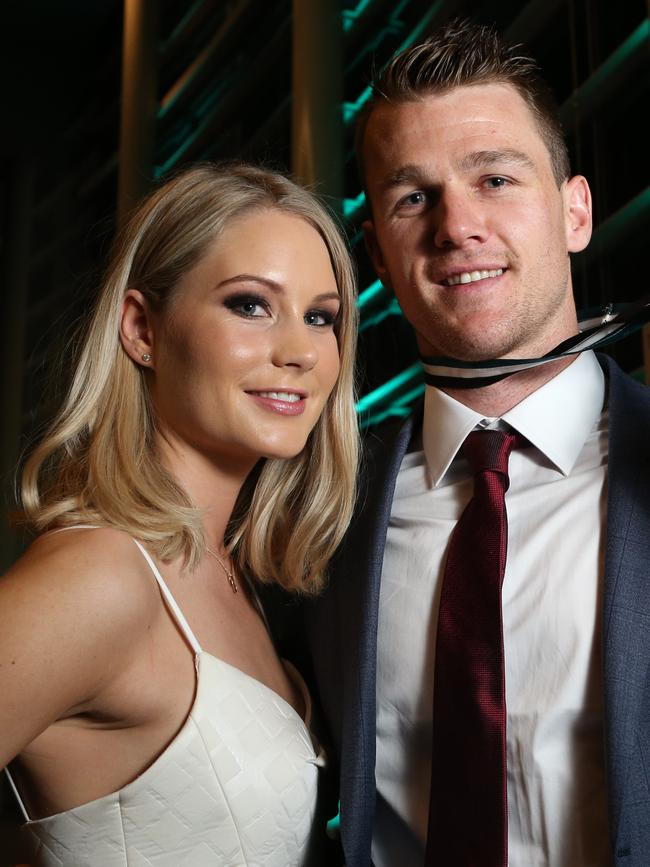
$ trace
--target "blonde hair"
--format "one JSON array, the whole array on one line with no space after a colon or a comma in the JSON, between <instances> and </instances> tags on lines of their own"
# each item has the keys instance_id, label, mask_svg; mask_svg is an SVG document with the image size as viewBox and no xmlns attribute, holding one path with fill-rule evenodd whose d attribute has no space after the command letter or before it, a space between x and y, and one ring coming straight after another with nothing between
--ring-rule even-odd
<instances>
[{"instance_id":1,"label":"blonde hair","mask_svg":"<svg viewBox=\"0 0 650 867\"><path fill-rule=\"evenodd\" d=\"M278 173L243 164L223 166L204 164L186 170L157 189L141 204L117 240L106 277L85 335L79 342L78 359L66 400L43 438L25 462L21 485L22 521L37 531L83 523L110 525L141 539L162 561L183 557L188 568L195 568L205 550L201 513L162 465L155 449L156 422L143 370L128 357L119 340L120 311L126 290L138 287L155 310L164 309L174 295L179 279L198 261L231 220L249 211L274 209L301 217L318 231L328 250L342 301L335 328L340 356L340 375L304 450L294 458L262 460L242 489L227 532L228 545L239 567L260 581L278 583L288 589L314 593L323 583L326 565L342 537L352 513L358 452L353 386L357 320L354 271L348 251L329 213L310 193Z\"/></svg>"}]
</instances>

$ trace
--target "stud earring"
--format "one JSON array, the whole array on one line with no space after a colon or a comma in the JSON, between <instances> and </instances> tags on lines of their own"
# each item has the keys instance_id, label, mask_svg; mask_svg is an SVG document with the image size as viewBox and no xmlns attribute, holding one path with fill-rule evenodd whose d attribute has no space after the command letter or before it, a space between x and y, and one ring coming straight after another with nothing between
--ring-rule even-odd
<instances>
[{"instance_id":1,"label":"stud earring","mask_svg":"<svg viewBox=\"0 0 650 867\"><path fill-rule=\"evenodd\" d=\"M142 361L146 363L150 362L152 358L152 355L148 353L144 353L141 357Z\"/></svg>"}]
</instances>

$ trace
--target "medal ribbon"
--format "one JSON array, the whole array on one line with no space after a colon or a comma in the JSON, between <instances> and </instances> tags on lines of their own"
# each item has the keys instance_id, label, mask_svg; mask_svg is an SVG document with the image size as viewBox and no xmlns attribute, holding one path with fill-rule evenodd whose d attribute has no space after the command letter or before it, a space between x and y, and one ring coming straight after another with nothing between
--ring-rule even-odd
<instances>
[{"instance_id":1,"label":"medal ribbon","mask_svg":"<svg viewBox=\"0 0 650 867\"><path fill-rule=\"evenodd\" d=\"M613 315L611 304L602 316L578 322L579 333L564 341L542 357L529 359L499 359L471 362L445 357L419 357L424 369L426 384L440 388L477 388L489 385L521 371L526 370L591 349L597 349L621 339L637 330L650 320L650 295Z\"/></svg>"}]
</instances>

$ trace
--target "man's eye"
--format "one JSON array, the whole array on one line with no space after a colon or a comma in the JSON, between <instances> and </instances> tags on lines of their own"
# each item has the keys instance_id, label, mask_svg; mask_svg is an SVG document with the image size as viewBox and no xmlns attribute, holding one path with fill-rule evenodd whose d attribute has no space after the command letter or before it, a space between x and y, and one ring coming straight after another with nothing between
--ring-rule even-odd
<instances>
[{"instance_id":1,"label":"man's eye","mask_svg":"<svg viewBox=\"0 0 650 867\"><path fill-rule=\"evenodd\" d=\"M423 191L417 190L407 195L402 201L403 204L411 206L415 206L423 204L426 202L426 196Z\"/></svg>"},{"instance_id":2,"label":"man's eye","mask_svg":"<svg viewBox=\"0 0 650 867\"><path fill-rule=\"evenodd\" d=\"M486 182L487 186L492 189L497 189L502 188L508 185L508 181L506 178L499 176L495 176L487 179Z\"/></svg>"}]
</instances>

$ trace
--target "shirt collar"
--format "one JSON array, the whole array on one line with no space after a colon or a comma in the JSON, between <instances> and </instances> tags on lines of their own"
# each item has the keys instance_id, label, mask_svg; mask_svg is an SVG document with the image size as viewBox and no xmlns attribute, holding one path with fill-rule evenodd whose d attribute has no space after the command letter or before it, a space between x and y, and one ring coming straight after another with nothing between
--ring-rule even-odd
<instances>
[{"instance_id":1,"label":"shirt collar","mask_svg":"<svg viewBox=\"0 0 650 867\"><path fill-rule=\"evenodd\" d=\"M502 420L523 435L536 447L566 476L570 473L587 438L600 416L605 398L605 377L593 352L587 351L582 353L566 368L502 416ZM423 432L423 447L434 487L439 484L468 434L477 426L484 426L491 421L438 389L427 385L425 392Z\"/></svg>"}]
</instances>

